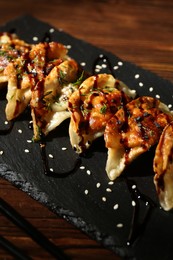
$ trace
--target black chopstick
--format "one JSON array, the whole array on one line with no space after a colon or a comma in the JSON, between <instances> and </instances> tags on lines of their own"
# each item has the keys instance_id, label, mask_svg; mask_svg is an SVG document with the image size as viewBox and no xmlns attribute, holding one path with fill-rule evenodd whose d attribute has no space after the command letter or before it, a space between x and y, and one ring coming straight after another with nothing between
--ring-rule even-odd
<instances>
[{"instance_id":1,"label":"black chopstick","mask_svg":"<svg viewBox=\"0 0 173 260\"><path fill-rule=\"evenodd\" d=\"M16 258L14 259L23 260L31 260L31 258L29 256L24 253L18 248L9 241L3 237L1 235L0 237L0 243L1 247L2 247L9 252Z\"/></svg>"},{"instance_id":2,"label":"black chopstick","mask_svg":"<svg viewBox=\"0 0 173 260\"><path fill-rule=\"evenodd\" d=\"M6 216L9 219L16 225L26 232L32 239L44 249L57 259L59 260L63 259L61 260L69 259L60 248L59 248L49 240L48 240L46 236L45 236L29 222L21 215L10 205L1 198L0 199L0 212Z\"/></svg>"}]
</instances>

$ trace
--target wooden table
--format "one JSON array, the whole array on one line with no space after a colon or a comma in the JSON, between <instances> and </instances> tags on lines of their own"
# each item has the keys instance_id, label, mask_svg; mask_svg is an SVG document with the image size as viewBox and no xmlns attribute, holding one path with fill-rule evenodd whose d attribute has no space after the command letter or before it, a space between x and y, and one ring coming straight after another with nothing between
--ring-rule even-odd
<instances>
[{"instance_id":1,"label":"wooden table","mask_svg":"<svg viewBox=\"0 0 173 260\"><path fill-rule=\"evenodd\" d=\"M110 51L121 58L134 63L152 71L165 78L173 82L173 4L172 0L145 0L139 1L121 0L98 0L94 1L88 0L75 1L71 0L36 0L25 1L0 0L0 25L21 15L30 14L41 20L49 23L58 28L60 28L76 37L80 38L106 50ZM13 206L25 217L51 240L65 251L65 253L73 259L121 259L113 253L104 248L99 244L88 237L69 223L55 215L46 208L21 191L20 191L4 180L0 178L0 196ZM17 228L6 219L0 215L0 234L4 236L26 251L30 253L33 259L51 259L48 255L26 236L22 231ZM13 258L8 253L0 249L0 259L4 259L8 260Z\"/></svg>"}]
</instances>

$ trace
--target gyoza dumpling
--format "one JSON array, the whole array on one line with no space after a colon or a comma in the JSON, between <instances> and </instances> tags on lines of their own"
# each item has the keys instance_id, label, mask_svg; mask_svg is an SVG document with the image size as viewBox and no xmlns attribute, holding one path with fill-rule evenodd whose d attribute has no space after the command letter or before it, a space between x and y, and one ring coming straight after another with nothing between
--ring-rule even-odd
<instances>
[{"instance_id":1,"label":"gyoza dumpling","mask_svg":"<svg viewBox=\"0 0 173 260\"><path fill-rule=\"evenodd\" d=\"M6 32L4 32L0 34L0 87L1 87L5 86L8 81L8 75L5 71L5 70L9 63L13 62L15 60L26 53L28 53L31 47L31 45L18 38L15 34L11 34Z\"/></svg>"},{"instance_id":2,"label":"gyoza dumpling","mask_svg":"<svg viewBox=\"0 0 173 260\"><path fill-rule=\"evenodd\" d=\"M117 110L131 100L131 97L134 97L135 92L130 90L126 85L109 74L97 74L99 75L92 76L88 78L80 85L79 89L74 92L69 99L69 109L71 113L71 118L70 122L69 131L70 139L72 147L78 152L76 153L81 153L91 145L92 141L99 137L103 135L107 121L114 115Z\"/></svg>"},{"instance_id":3,"label":"gyoza dumpling","mask_svg":"<svg viewBox=\"0 0 173 260\"><path fill-rule=\"evenodd\" d=\"M32 98L30 103L33 122L34 132L34 140L39 141L42 134L47 135L51 131L57 127L61 122L70 117L70 113L68 110L68 100L69 96L73 93L76 88L76 86L72 83L76 81L79 75L79 66L74 60L70 59L63 62L59 65L54 67L49 74L43 81L39 81L36 86L32 90Z\"/></svg>"},{"instance_id":4,"label":"gyoza dumpling","mask_svg":"<svg viewBox=\"0 0 173 260\"><path fill-rule=\"evenodd\" d=\"M168 211L169 210L173 208L173 121L165 127L163 131L158 144L156 148L153 166L155 174L154 178L154 182L159 199L160 203L164 210Z\"/></svg>"},{"instance_id":5,"label":"gyoza dumpling","mask_svg":"<svg viewBox=\"0 0 173 260\"><path fill-rule=\"evenodd\" d=\"M54 42L49 43L40 43L32 46L31 50L28 52L21 53L19 57L11 61L6 68L4 72L8 79L7 98L6 114L7 120L11 120L19 116L25 109L29 103L31 99L31 92L35 90L38 86L38 82L43 82L52 69L62 63L66 59L68 58L67 53L67 49L61 44ZM44 94L40 92L40 96ZM49 80L47 78L46 82Z\"/></svg>"},{"instance_id":6,"label":"gyoza dumpling","mask_svg":"<svg viewBox=\"0 0 173 260\"><path fill-rule=\"evenodd\" d=\"M127 104L116 113L107 123L104 136L105 138L106 147L108 148L108 155L106 167L106 171L108 176L111 180L115 180L123 171L127 165L131 163L136 157L148 150L159 141L160 136L164 128L169 122L173 120L173 116L172 115L165 105L158 100L151 97L144 96L136 99Z\"/></svg>"}]
</instances>

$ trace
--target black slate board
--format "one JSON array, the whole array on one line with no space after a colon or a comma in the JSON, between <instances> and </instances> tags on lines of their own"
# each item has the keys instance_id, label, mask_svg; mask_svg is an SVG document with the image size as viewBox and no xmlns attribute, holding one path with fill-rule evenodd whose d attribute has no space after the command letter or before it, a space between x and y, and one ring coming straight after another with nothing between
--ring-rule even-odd
<instances>
[{"instance_id":1,"label":"black slate board","mask_svg":"<svg viewBox=\"0 0 173 260\"><path fill-rule=\"evenodd\" d=\"M43 174L43 168L38 144L35 144L26 142L32 138L32 131L28 129L28 118L26 114L16 121L13 129L9 135L0 136L0 150L5 151L0 157L0 176L6 179L35 199L45 205L51 210L69 221L108 248L114 251L124 258L138 259L142 260L147 259L173 259L173 249L172 245L173 235L173 216L172 212L164 212L159 206L153 182L152 161L154 153L151 151L143 155L132 164L123 175L119 178L111 186L104 170L107 156L102 137L96 141L90 150L89 155L82 159L82 165L86 169L79 169L74 173L66 178L58 178L48 177ZM5 25L0 27L0 31L13 31L21 38L30 43L36 43L42 40L47 32L51 35L51 40L59 41L69 47L69 55L82 64L86 70L91 71L94 60L101 54L105 55L109 58L115 73L116 77L123 81L140 95L156 96L171 107L173 99L173 86L171 82L167 81L148 71L142 69L128 62L122 60L111 53L107 52L81 40L77 39L57 28L52 29L51 25L42 22L30 16L25 16L9 22ZM50 166L56 170L61 171L71 168L77 156L72 149L69 142L68 131L68 127L69 121L67 120L52 133L48 136L47 152L54 155L54 159L49 159ZM145 224L143 232L133 245L127 247L127 240L129 235L133 212L132 197L127 186L126 180L131 180L135 182L140 192L146 195L156 203L157 207L153 208ZM142 224L142 219L146 212L147 207L144 202L140 201L140 214L138 219ZM4 114L4 108L0 110L0 129L4 128L5 115ZM1 108L5 106L5 95L2 91L0 97ZM119 205L118 209L114 209L115 204ZM34 41L34 37L38 37L38 41ZM29 149L29 153L24 152L25 149ZM68 150L61 150L65 146ZM18 130L22 130L21 134ZM111 193L107 188L111 189Z\"/></svg>"}]
</instances>

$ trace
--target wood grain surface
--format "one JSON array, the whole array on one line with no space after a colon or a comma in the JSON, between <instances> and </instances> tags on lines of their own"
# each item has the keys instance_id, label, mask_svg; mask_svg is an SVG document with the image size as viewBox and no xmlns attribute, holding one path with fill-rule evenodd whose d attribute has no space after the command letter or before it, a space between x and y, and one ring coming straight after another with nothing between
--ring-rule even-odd
<instances>
[{"instance_id":1,"label":"wood grain surface","mask_svg":"<svg viewBox=\"0 0 173 260\"><path fill-rule=\"evenodd\" d=\"M34 0L26 1L0 0L0 24L2 25L8 21L25 14L30 14L43 21L47 22L55 27L60 28L78 38L82 39L111 52L123 59L134 63L146 69L150 70L167 79L173 82L173 0L143 0L139 1L135 0L99 0L94 1L88 0L75 1L71 0ZM121 259L112 252L106 249L66 221L52 213L48 209L32 199L28 195L14 187L5 180L0 179L0 197L4 199L13 206L35 226L57 245L72 259ZM9 222L4 216L0 215L0 234L7 238L27 253L34 259L53 259L42 249L38 246L19 229ZM7 252L0 248L0 260L4 259L8 260L13 259Z\"/></svg>"}]
</instances>

